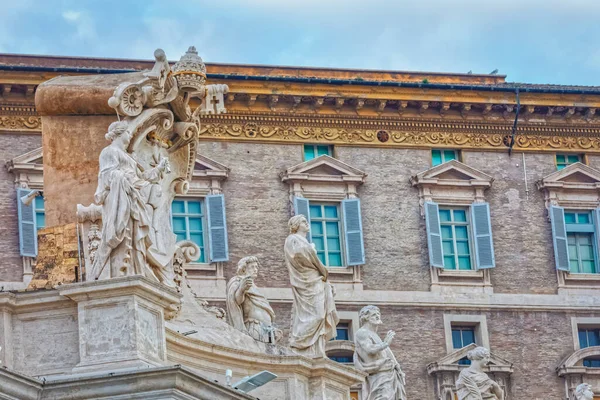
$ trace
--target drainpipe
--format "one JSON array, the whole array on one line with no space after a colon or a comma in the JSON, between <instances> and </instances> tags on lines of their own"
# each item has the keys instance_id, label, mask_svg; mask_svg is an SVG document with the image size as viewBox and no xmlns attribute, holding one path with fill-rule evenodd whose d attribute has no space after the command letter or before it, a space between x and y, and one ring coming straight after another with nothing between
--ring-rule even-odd
<instances>
[{"instance_id":1,"label":"drainpipe","mask_svg":"<svg viewBox=\"0 0 600 400\"><path fill-rule=\"evenodd\" d=\"M514 146L516 133L520 108L520 105L519 90L517 87L515 91L516 97L516 103L517 109L516 107L515 117L512 129L510 141L508 145L509 145L508 154L511 155L513 146Z\"/></svg>"}]
</instances>

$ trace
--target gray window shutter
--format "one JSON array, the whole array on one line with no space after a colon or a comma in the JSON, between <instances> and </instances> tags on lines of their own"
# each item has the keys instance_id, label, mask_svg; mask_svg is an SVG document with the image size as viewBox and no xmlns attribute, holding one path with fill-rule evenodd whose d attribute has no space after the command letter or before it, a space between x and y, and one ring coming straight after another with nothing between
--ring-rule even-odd
<instances>
[{"instance_id":1,"label":"gray window shutter","mask_svg":"<svg viewBox=\"0 0 600 400\"><path fill-rule=\"evenodd\" d=\"M347 199L342 201L345 242L346 255L347 266L361 265L365 264L365 258L363 234L359 199Z\"/></svg>"},{"instance_id":2,"label":"gray window shutter","mask_svg":"<svg viewBox=\"0 0 600 400\"><path fill-rule=\"evenodd\" d=\"M476 258L476 268L480 269L495 268L495 260L492 235L491 227L490 210L488 203L475 203L471 205L471 213L474 243Z\"/></svg>"},{"instance_id":3,"label":"gray window shutter","mask_svg":"<svg viewBox=\"0 0 600 400\"><path fill-rule=\"evenodd\" d=\"M551 206L549 210L551 223L555 258L556 268L565 271L569 271L569 257L568 244L564 214L564 208L556 206Z\"/></svg>"},{"instance_id":4,"label":"gray window shutter","mask_svg":"<svg viewBox=\"0 0 600 400\"><path fill-rule=\"evenodd\" d=\"M293 200L294 206L295 215L304 215L308 223L309 227L311 226L309 206L309 200L305 198L301 197L297 197L295 196ZM307 241L312 242L310 230L307 235Z\"/></svg>"},{"instance_id":5,"label":"gray window shutter","mask_svg":"<svg viewBox=\"0 0 600 400\"><path fill-rule=\"evenodd\" d=\"M424 207L425 211L426 227L428 241L428 245L430 264L432 267L443 268L444 266L441 232L441 228L439 218L439 208L437 203L431 202L425 202Z\"/></svg>"},{"instance_id":6,"label":"gray window shutter","mask_svg":"<svg viewBox=\"0 0 600 400\"><path fill-rule=\"evenodd\" d=\"M210 260L213 262L218 262L229 261L228 244L224 198L222 194L217 195L210 195L206 197L207 207L207 218L209 233L209 240Z\"/></svg>"},{"instance_id":7,"label":"gray window shutter","mask_svg":"<svg viewBox=\"0 0 600 400\"><path fill-rule=\"evenodd\" d=\"M19 222L20 256L37 257L38 250L36 221L34 209L35 199L28 205L23 204L21 197L25 196L32 192L32 190L19 188L17 192L18 218Z\"/></svg>"}]
</instances>

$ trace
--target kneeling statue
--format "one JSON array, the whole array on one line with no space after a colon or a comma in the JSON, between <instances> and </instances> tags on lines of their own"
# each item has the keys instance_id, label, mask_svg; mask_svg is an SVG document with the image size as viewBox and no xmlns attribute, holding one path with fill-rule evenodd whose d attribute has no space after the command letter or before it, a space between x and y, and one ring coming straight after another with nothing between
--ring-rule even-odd
<instances>
[{"instance_id":1,"label":"kneeling statue","mask_svg":"<svg viewBox=\"0 0 600 400\"><path fill-rule=\"evenodd\" d=\"M490 354L489 350L483 347L477 347L467 353L467 358L471 361L471 365L466 369L462 370L456 383L457 392L459 400L504 400L504 392L498 383L489 378L487 374L483 371L483 367L489 363L490 359Z\"/></svg>"},{"instance_id":2,"label":"kneeling statue","mask_svg":"<svg viewBox=\"0 0 600 400\"><path fill-rule=\"evenodd\" d=\"M254 282L258 275L259 263L257 257L252 256L242 258L238 263L237 268L237 275L232 278L228 283L226 296L227 314L228 321L230 325L239 330L248 334L256 340L265 343L274 343L279 340L282 335L281 330L274 328L273 323L275 318L275 314L268 301L265 296L260 293L258 288Z\"/></svg>"}]
</instances>

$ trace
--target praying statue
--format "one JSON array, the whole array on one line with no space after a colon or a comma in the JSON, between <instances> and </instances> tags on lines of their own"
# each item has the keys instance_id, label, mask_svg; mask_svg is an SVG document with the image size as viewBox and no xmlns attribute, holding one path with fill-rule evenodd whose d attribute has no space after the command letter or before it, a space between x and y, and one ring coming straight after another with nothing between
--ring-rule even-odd
<instances>
[{"instance_id":1,"label":"praying statue","mask_svg":"<svg viewBox=\"0 0 600 400\"><path fill-rule=\"evenodd\" d=\"M111 142L100 154L98 184L94 197L96 203L102 206L102 237L91 269L88 273L87 280L103 279L127 275L142 275L170 286L175 286L171 275L167 271L172 255L160 250L157 244L154 218L155 200L160 197L159 184L165 171L169 172L169 163L167 158L160 158L155 167L144 169L127 150L132 137L126 121L119 121L111 124L105 138Z\"/></svg>"},{"instance_id":2,"label":"praying statue","mask_svg":"<svg viewBox=\"0 0 600 400\"><path fill-rule=\"evenodd\" d=\"M406 400L405 381L405 375L390 348L391 343L395 335L394 331L388 331L383 341L376 332L382 323L379 307L369 305L361 309L359 316L361 327L355 334L355 344L354 365L357 370L369 373L362 388L362 400Z\"/></svg>"},{"instance_id":3,"label":"praying statue","mask_svg":"<svg viewBox=\"0 0 600 400\"><path fill-rule=\"evenodd\" d=\"M456 383L456 387L459 400L504 400L504 392L498 383L489 378L487 374L483 371L483 367L489 363L490 355L489 350L483 347L477 347L467 353L467 358L471 361L471 365L467 368L462 370Z\"/></svg>"},{"instance_id":4,"label":"praying statue","mask_svg":"<svg viewBox=\"0 0 600 400\"><path fill-rule=\"evenodd\" d=\"M266 343L274 343L279 340L282 334L281 330L274 328L273 323L275 318L275 314L268 301L265 296L261 294L254 282L258 275L259 263L257 257L253 256L241 258L237 265L237 274L228 282L226 295L227 315L229 324L240 331L248 333L253 338L258 341Z\"/></svg>"},{"instance_id":5,"label":"praying statue","mask_svg":"<svg viewBox=\"0 0 600 400\"><path fill-rule=\"evenodd\" d=\"M592 390L592 386L591 385L586 383L581 383L583 384L578 385L573 395L573 399L576 400L593 400L594 398L594 394Z\"/></svg>"},{"instance_id":6,"label":"praying statue","mask_svg":"<svg viewBox=\"0 0 600 400\"><path fill-rule=\"evenodd\" d=\"M290 235L286 239L284 248L286 264L289 272L293 295L292 319L289 344L293 351L301 355L316 358L325 357L325 343L336 336L336 326L339 321L334 300L334 288L328 281L328 271L318 257L314 244L309 243L306 236L309 231L309 225L304 215L296 215L289 220Z\"/></svg>"}]
</instances>

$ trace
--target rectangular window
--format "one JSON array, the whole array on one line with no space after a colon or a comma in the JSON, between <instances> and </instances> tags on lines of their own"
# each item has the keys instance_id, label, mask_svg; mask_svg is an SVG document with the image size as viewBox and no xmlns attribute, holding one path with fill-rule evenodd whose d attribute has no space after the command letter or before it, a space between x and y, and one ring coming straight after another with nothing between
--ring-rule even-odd
<instances>
[{"instance_id":1,"label":"rectangular window","mask_svg":"<svg viewBox=\"0 0 600 400\"><path fill-rule=\"evenodd\" d=\"M457 150L449 150L433 149L432 152L432 166L436 166L451 160L459 159Z\"/></svg>"},{"instance_id":2,"label":"rectangular window","mask_svg":"<svg viewBox=\"0 0 600 400\"><path fill-rule=\"evenodd\" d=\"M346 322L339 322L336 328L337 334L337 336L335 340L346 340L346 341L350 340L350 323Z\"/></svg>"},{"instance_id":3,"label":"rectangular window","mask_svg":"<svg viewBox=\"0 0 600 400\"><path fill-rule=\"evenodd\" d=\"M476 343L475 336L475 327L468 327L452 326L452 336L453 348L456 350L460 349L470 344ZM470 360L464 358L458 361L458 365L470 365Z\"/></svg>"},{"instance_id":4,"label":"rectangular window","mask_svg":"<svg viewBox=\"0 0 600 400\"><path fill-rule=\"evenodd\" d=\"M340 213L339 206L335 204L318 204L311 201L309 206L312 244L314 243L319 258L324 265L330 267L343 267L342 251Z\"/></svg>"},{"instance_id":5,"label":"rectangular window","mask_svg":"<svg viewBox=\"0 0 600 400\"><path fill-rule=\"evenodd\" d=\"M468 213L466 209L450 209L440 208L439 213L443 252L444 264L444 269L472 270L470 240L470 229L468 217Z\"/></svg>"},{"instance_id":6,"label":"rectangular window","mask_svg":"<svg viewBox=\"0 0 600 400\"><path fill-rule=\"evenodd\" d=\"M204 205L202 200L198 199L179 199L173 200L171 209L172 219L172 228L177 237L177 241L190 240L199 246L201 253L198 262L206 262L205 249L205 240L204 235L205 229L204 225L205 221Z\"/></svg>"},{"instance_id":7,"label":"rectangular window","mask_svg":"<svg viewBox=\"0 0 600 400\"><path fill-rule=\"evenodd\" d=\"M34 200L34 209L36 221L36 226L38 230L44 228L45 228L45 215L44 200L43 195L41 192L40 195L36 196Z\"/></svg>"},{"instance_id":8,"label":"rectangular window","mask_svg":"<svg viewBox=\"0 0 600 400\"><path fill-rule=\"evenodd\" d=\"M596 328L585 328L579 327L578 331L580 348L582 349L593 346L600 346L600 329Z\"/></svg>"},{"instance_id":9,"label":"rectangular window","mask_svg":"<svg viewBox=\"0 0 600 400\"><path fill-rule=\"evenodd\" d=\"M318 157L322 155L327 155L333 158L333 146L327 145L305 144L304 147L304 161L308 161Z\"/></svg>"},{"instance_id":10,"label":"rectangular window","mask_svg":"<svg viewBox=\"0 0 600 400\"><path fill-rule=\"evenodd\" d=\"M573 154L556 154L556 160L557 170L561 170L569 165L579 162L582 162L582 157L581 155Z\"/></svg>"},{"instance_id":11,"label":"rectangular window","mask_svg":"<svg viewBox=\"0 0 600 400\"><path fill-rule=\"evenodd\" d=\"M567 234L567 239L569 254L569 267L571 273L597 273L596 264L595 231L591 212L585 211L565 211L564 215Z\"/></svg>"}]
</instances>

